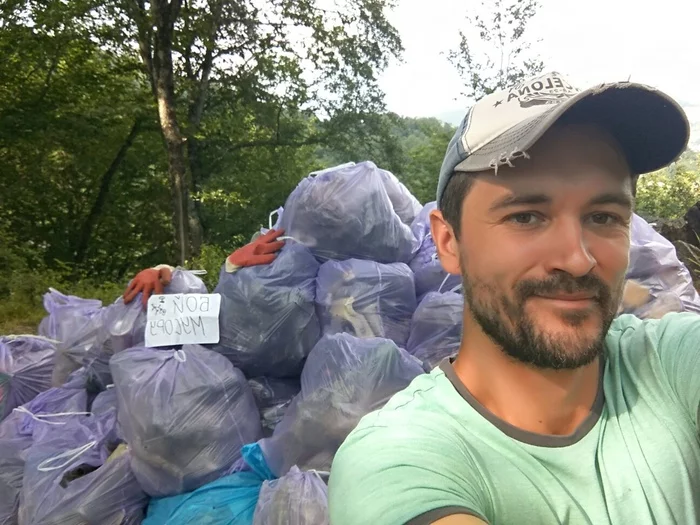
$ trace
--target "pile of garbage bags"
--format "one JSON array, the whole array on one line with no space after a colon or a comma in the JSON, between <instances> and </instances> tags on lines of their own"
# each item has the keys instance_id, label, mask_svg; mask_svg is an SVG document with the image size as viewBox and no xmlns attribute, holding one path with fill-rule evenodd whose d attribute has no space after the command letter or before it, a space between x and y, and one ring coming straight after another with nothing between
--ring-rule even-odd
<instances>
[{"instance_id":1,"label":"pile of garbage bags","mask_svg":"<svg viewBox=\"0 0 700 525\"><path fill-rule=\"evenodd\" d=\"M147 524L326 525L328 520L326 481L337 449L363 416L379 408L414 379L459 352L464 304L460 277L443 271L430 231L430 215L436 203L420 204L397 177L370 162L350 163L311 174L302 181L278 210L275 228L284 228L286 244L272 264L227 272L223 265L214 292L221 295L218 344L145 347L147 316L139 298L127 305L119 298L109 305L50 289L43 298L47 313L36 334L0 337L0 524ZM669 311L700 311L700 300L672 245L638 216L633 217L627 300L619 311L653 318ZM165 294L208 292L196 273L177 268Z\"/></svg>"}]
</instances>

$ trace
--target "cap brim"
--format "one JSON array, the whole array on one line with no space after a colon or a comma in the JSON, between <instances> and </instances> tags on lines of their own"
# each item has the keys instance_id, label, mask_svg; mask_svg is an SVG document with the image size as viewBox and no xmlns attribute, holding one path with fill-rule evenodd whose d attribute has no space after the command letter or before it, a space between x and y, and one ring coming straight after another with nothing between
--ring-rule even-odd
<instances>
[{"instance_id":1,"label":"cap brim","mask_svg":"<svg viewBox=\"0 0 700 525\"><path fill-rule=\"evenodd\" d=\"M505 164L507 160L518 157L519 153L530 149L555 122L564 119L580 123L593 123L605 128L617 141L625 154L633 176L654 171L664 167L676 160L686 149L690 133L690 126L685 113L678 103L666 94L643 84L623 82L603 85L583 91L543 113L519 123L469 155L466 159L455 167L454 172L470 172L483 171Z\"/></svg>"}]
</instances>

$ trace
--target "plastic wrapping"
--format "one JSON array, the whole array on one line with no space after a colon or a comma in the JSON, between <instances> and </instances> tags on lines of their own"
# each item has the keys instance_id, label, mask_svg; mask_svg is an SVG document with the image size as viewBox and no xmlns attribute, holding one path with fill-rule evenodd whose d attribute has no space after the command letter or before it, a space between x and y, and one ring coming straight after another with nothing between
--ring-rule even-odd
<instances>
[{"instance_id":1,"label":"plastic wrapping","mask_svg":"<svg viewBox=\"0 0 700 525\"><path fill-rule=\"evenodd\" d=\"M413 222L411 228L419 248L409 265L414 274L416 294L419 302L430 292L447 291L453 290L461 285L461 277L457 275L447 274L440 263L435 245L430 232L429 214L436 209L436 202L431 202L424 207Z\"/></svg>"},{"instance_id":2,"label":"plastic wrapping","mask_svg":"<svg viewBox=\"0 0 700 525\"><path fill-rule=\"evenodd\" d=\"M288 407L293 397L298 394L301 388L300 382L297 378L281 379L262 377L249 379L248 383L253 393L258 408L260 412L262 428L264 437L271 435L277 425L282 418Z\"/></svg>"},{"instance_id":3,"label":"plastic wrapping","mask_svg":"<svg viewBox=\"0 0 700 525\"><path fill-rule=\"evenodd\" d=\"M329 525L328 500L328 490L326 484L316 472L302 472L294 465L286 475L278 479L264 482L260 491L259 497L254 516L253 525Z\"/></svg>"},{"instance_id":4,"label":"plastic wrapping","mask_svg":"<svg viewBox=\"0 0 700 525\"><path fill-rule=\"evenodd\" d=\"M33 400L14 411L0 424L0 524L8 525L17 523L19 501L23 478L27 451L34 442L35 437L40 438L47 432L47 428L52 430L85 412L87 407L87 393L81 389L53 388L36 396Z\"/></svg>"},{"instance_id":5,"label":"plastic wrapping","mask_svg":"<svg viewBox=\"0 0 700 525\"><path fill-rule=\"evenodd\" d=\"M384 184L384 187L391 202L395 213L397 214L403 223L410 225L421 211L422 207L420 203L397 177L388 171L380 169L378 170Z\"/></svg>"},{"instance_id":6,"label":"plastic wrapping","mask_svg":"<svg viewBox=\"0 0 700 525\"><path fill-rule=\"evenodd\" d=\"M100 300L86 299L75 296L66 295L52 288L43 296L43 305L48 314L42 321L39 327L39 335L52 339L61 341L65 339L80 323L75 324L75 320L87 316L91 316L103 306Z\"/></svg>"},{"instance_id":7,"label":"plastic wrapping","mask_svg":"<svg viewBox=\"0 0 700 525\"><path fill-rule=\"evenodd\" d=\"M302 388L300 394L294 398L282 421L277 426L272 437L263 439L259 442L267 464L276 475L285 475L294 464L304 470L329 471L336 451L350 432L364 415L383 406L393 394L406 387L415 377L424 372L422 363L386 338L360 339L348 334L337 334L323 337L310 353L301 377Z\"/></svg>"},{"instance_id":8,"label":"plastic wrapping","mask_svg":"<svg viewBox=\"0 0 700 525\"><path fill-rule=\"evenodd\" d=\"M328 261L321 266L317 279L316 302L323 335L345 332L358 337L380 337L390 339L400 346L405 346L409 334L411 318L416 307L416 301L413 278L413 274L408 266L402 263L384 264L363 260L352 259L345 261Z\"/></svg>"},{"instance_id":9,"label":"plastic wrapping","mask_svg":"<svg viewBox=\"0 0 700 525\"><path fill-rule=\"evenodd\" d=\"M418 306L412 320L411 332L407 346L408 352L424 362L428 369L434 368L445 358L457 354L460 345L463 320L464 299L461 294L451 292L443 293L432 292L427 294Z\"/></svg>"},{"instance_id":10,"label":"plastic wrapping","mask_svg":"<svg viewBox=\"0 0 700 525\"><path fill-rule=\"evenodd\" d=\"M316 176L303 179L287 199L280 225L288 235L307 245L318 259L324 261L331 259L342 260L354 258L372 260L384 263L409 262L414 252L414 240L410 229L395 212L379 169L371 162L364 162L359 164L323 172Z\"/></svg>"},{"instance_id":11,"label":"plastic wrapping","mask_svg":"<svg viewBox=\"0 0 700 525\"><path fill-rule=\"evenodd\" d=\"M315 281L319 265L308 249L297 243L288 241L272 264L243 268L234 273L228 273L222 268L215 292L221 294L220 327L220 342L210 347L225 356L248 376L293 377L299 375L304 360L320 337L320 328L314 305Z\"/></svg>"},{"instance_id":12,"label":"plastic wrapping","mask_svg":"<svg viewBox=\"0 0 700 525\"><path fill-rule=\"evenodd\" d=\"M143 347L145 343L145 330L147 322L147 312L143 309L140 293L131 303L125 305L121 296L114 303L103 309L102 316L102 323L98 331L96 343L89 348L83 361L89 376L89 381L99 389L103 389L113 381L109 370L109 359L115 354L132 347ZM206 287L202 280L189 270L176 269L172 274L171 283L164 288L164 294L172 294L207 293Z\"/></svg>"},{"instance_id":13,"label":"plastic wrapping","mask_svg":"<svg viewBox=\"0 0 700 525\"><path fill-rule=\"evenodd\" d=\"M632 217L631 229L630 262L626 278L635 281L650 290L650 303L630 312L641 317L657 317L671 311L687 311L700 313L700 297L694 287L690 273L678 258L673 244L653 229L651 225L636 214Z\"/></svg>"},{"instance_id":14,"label":"plastic wrapping","mask_svg":"<svg viewBox=\"0 0 700 525\"><path fill-rule=\"evenodd\" d=\"M257 444L249 444L242 448L242 458L238 461L233 474L229 474L190 493L152 500L148 509L148 513L143 525L186 525L195 524L230 525L252 525L255 509L263 482L274 477L267 466Z\"/></svg>"},{"instance_id":15,"label":"plastic wrapping","mask_svg":"<svg viewBox=\"0 0 700 525\"><path fill-rule=\"evenodd\" d=\"M14 338L0 337L0 421L9 415L13 409L30 401L37 395L51 387L51 379L56 349L53 343L39 337L24 336Z\"/></svg>"},{"instance_id":16,"label":"plastic wrapping","mask_svg":"<svg viewBox=\"0 0 700 525\"><path fill-rule=\"evenodd\" d=\"M51 288L44 298L44 306L49 315L42 323L39 330L40 334L49 337L58 341L54 368L52 375L52 386L59 386L63 384L71 373L81 367L89 350L97 343L99 332L103 322L103 310L101 301L83 299L73 296L67 296Z\"/></svg>"},{"instance_id":17,"label":"plastic wrapping","mask_svg":"<svg viewBox=\"0 0 700 525\"><path fill-rule=\"evenodd\" d=\"M201 487L190 493L158 499L151 500L143 525L190 525L194 524L237 525L251 525L260 490L263 481L256 473L249 471L245 471L226 476Z\"/></svg>"},{"instance_id":18,"label":"plastic wrapping","mask_svg":"<svg viewBox=\"0 0 700 525\"><path fill-rule=\"evenodd\" d=\"M79 416L56 428L32 445L27 454L20 500L19 521L20 525L55 523L63 525L101 525L107 523L139 523L147 502L147 497L138 484L129 467L128 453L111 460L107 459L116 446L113 432L116 422L116 414L110 413L100 417L88 416Z\"/></svg>"},{"instance_id":19,"label":"plastic wrapping","mask_svg":"<svg viewBox=\"0 0 700 525\"><path fill-rule=\"evenodd\" d=\"M168 496L193 490L221 476L239 458L242 445L259 439L261 432L258 411L251 391L242 373L231 365L223 356L196 345L184 345L181 351L143 348L133 348L115 355L109 362L118 399L118 418L120 429L131 449L132 468L143 489L151 496Z\"/></svg>"}]
</instances>

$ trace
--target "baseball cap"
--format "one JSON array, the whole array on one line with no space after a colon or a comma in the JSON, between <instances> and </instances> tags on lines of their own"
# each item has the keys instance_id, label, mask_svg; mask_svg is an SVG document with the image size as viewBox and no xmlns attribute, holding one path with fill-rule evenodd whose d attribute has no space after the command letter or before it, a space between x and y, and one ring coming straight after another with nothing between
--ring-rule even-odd
<instances>
[{"instance_id":1,"label":"baseball cap","mask_svg":"<svg viewBox=\"0 0 700 525\"><path fill-rule=\"evenodd\" d=\"M470 108L450 142L440 172L437 193L438 205L451 176L457 172L478 172L510 165L518 158L523 156L552 125L563 118L585 123L594 123L604 128L617 140L625 155L633 175L648 173L668 165L678 158L687 146L690 130L686 115L678 103L669 96L650 86L629 82L605 83L582 91L575 88L558 72L550 72L524 80L518 84L483 97Z\"/></svg>"}]
</instances>

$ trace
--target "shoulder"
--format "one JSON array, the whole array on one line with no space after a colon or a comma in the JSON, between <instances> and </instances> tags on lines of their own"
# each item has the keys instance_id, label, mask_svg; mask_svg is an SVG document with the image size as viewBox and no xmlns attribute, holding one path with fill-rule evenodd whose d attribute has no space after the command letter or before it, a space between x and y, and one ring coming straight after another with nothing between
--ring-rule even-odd
<instances>
[{"instance_id":1,"label":"shoulder","mask_svg":"<svg viewBox=\"0 0 700 525\"><path fill-rule=\"evenodd\" d=\"M415 379L408 388L396 395L381 409L364 417L340 448L333 461L329 486L329 502L331 521L334 525L345 525L370 523L403 524L417 517L429 513L434 520L458 513L476 515L483 518L486 501L486 490L480 480L479 470L466 445L453 415L443 407L461 399L441 370L436 370Z\"/></svg>"},{"instance_id":2,"label":"shoulder","mask_svg":"<svg viewBox=\"0 0 700 525\"><path fill-rule=\"evenodd\" d=\"M614 320L607 334L606 343L609 349L623 351L628 349L632 350L653 349L658 352L662 352L670 348L677 349L687 348L700 349L700 315L693 313L669 313L659 319L642 320L632 315L626 314L620 316Z\"/></svg>"}]
</instances>

